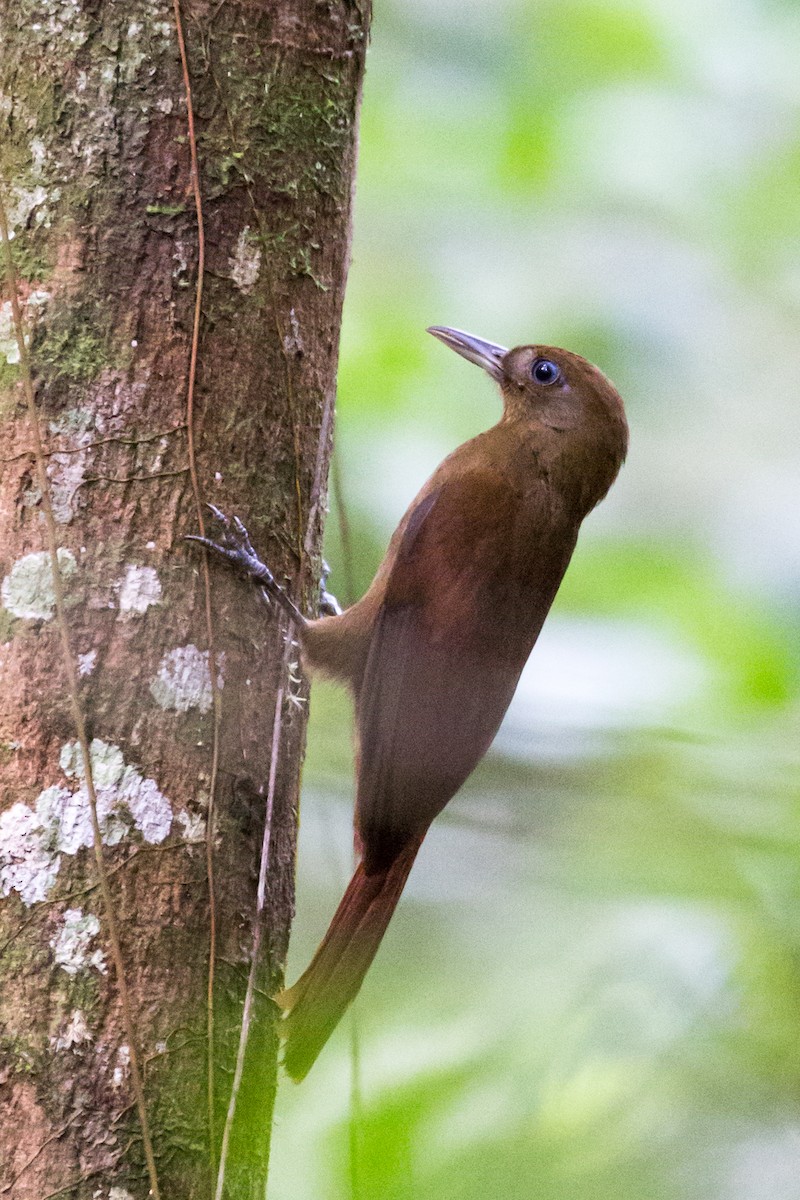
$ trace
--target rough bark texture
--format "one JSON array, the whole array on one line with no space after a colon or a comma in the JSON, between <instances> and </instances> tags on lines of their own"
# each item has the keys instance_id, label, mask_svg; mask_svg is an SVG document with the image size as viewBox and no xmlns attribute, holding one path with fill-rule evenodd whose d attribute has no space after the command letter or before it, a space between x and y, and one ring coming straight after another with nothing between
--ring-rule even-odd
<instances>
[{"instance_id":1,"label":"rough bark texture","mask_svg":"<svg viewBox=\"0 0 800 1200\"><path fill-rule=\"evenodd\" d=\"M139 1038L163 1197L210 1195L205 1030L210 911L204 843L214 722L201 571L180 537L197 526L187 464L185 400L197 257L185 104L172 5L160 0L2 0L1 162L27 321L69 607L113 887ZM314 606L348 238L358 103L368 23L367 0L184 0L205 213L207 254L196 415L197 463L205 498L244 517L255 543L309 609ZM0 674L0 1195L38 1199L60 1190L68 1197L145 1197L148 1191L116 983L108 954L52 599L44 530L6 296L0 315ZM217 882L216 1135L218 1141L228 1100L250 950L275 701L285 651L278 621L241 582L212 566L212 600L221 666L221 734L214 837ZM280 979L292 909L296 808L305 723L303 684L294 683L283 716L259 997L232 1142L226 1196L262 1196L277 1062L269 994Z\"/></svg>"}]
</instances>

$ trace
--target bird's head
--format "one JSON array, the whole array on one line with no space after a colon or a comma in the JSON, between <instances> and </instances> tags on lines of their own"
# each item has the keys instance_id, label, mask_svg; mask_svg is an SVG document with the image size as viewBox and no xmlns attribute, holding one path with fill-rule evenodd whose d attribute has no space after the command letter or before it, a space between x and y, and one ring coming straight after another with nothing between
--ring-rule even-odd
<instances>
[{"instance_id":1,"label":"bird's head","mask_svg":"<svg viewBox=\"0 0 800 1200\"><path fill-rule=\"evenodd\" d=\"M605 452L620 465L627 450L628 432L622 400L614 387L599 369L581 356L560 348L540 345L523 345L509 349L453 328L434 326L427 330L463 357L480 366L499 384L504 404L504 419L527 421L554 431L554 435L584 448L594 444L600 453Z\"/></svg>"}]
</instances>

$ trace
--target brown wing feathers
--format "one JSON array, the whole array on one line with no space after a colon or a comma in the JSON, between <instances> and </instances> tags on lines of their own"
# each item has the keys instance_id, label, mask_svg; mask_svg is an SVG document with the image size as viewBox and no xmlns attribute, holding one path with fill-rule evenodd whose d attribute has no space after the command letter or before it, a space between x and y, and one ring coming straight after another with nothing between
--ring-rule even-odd
<instances>
[{"instance_id":1,"label":"brown wing feathers","mask_svg":"<svg viewBox=\"0 0 800 1200\"><path fill-rule=\"evenodd\" d=\"M386 930L427 828L486 751L512 693L519 670L501 671L490 660L495 648L479 636L479 615L494 598L480 593L485 574L477 570L485 538L495 536L496 522L508 519L513 497L501 481L495 481L490 502L474 506L474 487L465 500L457 481L447 492L428 495L409 519L374 623L364 675L357 693L359 757L356 821L363 857L311 965L294 986L275 998L287 1014L282 1024L287 1072L297 1080L305 1075L358 990Z\"/></svg>"}]
</instances>

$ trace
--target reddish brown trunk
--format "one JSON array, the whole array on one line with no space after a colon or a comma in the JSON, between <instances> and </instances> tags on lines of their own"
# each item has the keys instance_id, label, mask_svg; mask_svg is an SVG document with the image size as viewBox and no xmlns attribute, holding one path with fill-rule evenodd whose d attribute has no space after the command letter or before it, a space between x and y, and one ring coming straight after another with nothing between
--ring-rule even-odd
<instances>
[{"instance_id":1,"label":"reddish brown trunk","mask_svg":"<svg viewBox=\"0 0 800 1200\"><path fill-rule=\"evenodd\" d=\"M140 1053L162 1196L210 1195L206 1066L206 994L210 913L205 844L214 733L202 570L180 537L197 526L188 459L186 392L198 252L183 86L172 5L164 0L2 1L2 171L26 322L33 328L31 356L82 704L93 743L94 773ZM330 440L339 325L346 272L357 113L369 12L349 0L204 3L187 0L182 9L190 60L206 233L206 263L194 432L203 498L242 514L257 544L307 607L313 607ZM0 673L0 1191L22 1200L58 1191L83 1199L112 1184L139 1198L148 1188L118 989L110 961L49 574L45 531L5 287L0 320ZM211 597L222 687L214 830L216 921L214 1157L227 1109L250 953L277 689L284 684L268 882L253 1028L231 1137L226 1196L263 1196L277 1052L266 995L280 982L292 909L297 783L305 731L304 686L287 682L282 626L240 582L212 568Z\"/></svg>"}]
</instances>

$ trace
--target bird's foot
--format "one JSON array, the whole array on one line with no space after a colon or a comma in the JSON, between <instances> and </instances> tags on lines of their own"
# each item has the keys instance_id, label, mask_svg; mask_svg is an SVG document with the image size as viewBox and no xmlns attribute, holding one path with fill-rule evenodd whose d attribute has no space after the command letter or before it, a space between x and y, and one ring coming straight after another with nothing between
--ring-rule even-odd
<instances>
[{"instance_id":1,"label":"bird's foot","mask_svg":"<svg viewBox=\"0 0 800 1200\"><path fill-rule=\"evenodd\" d=\"M246 575L261 588L264 595L276 601L293 622L301 627L306 624L306 619L286 592L277 582L269 567L259 558L252 545L247 529L238 517L229 518L214 505L208 504L208 508L222 530L219 541L200 535L186 535L185 540L200 544Z\"/></svg>"},{"instance_id":2,"label":"bird's foot","mask_svg":"<svg viewBox=\"0 0 800 1200\"><path fill-rule=\"evenodd\" d=\"M327 590L327 581L330 571L330 567L324 559L322 562L322 572L320 580L320 598L319 611L321 616L340 616L342 613L342 609L338 601L334 595Z\"/></svg>"}]
</instances>

